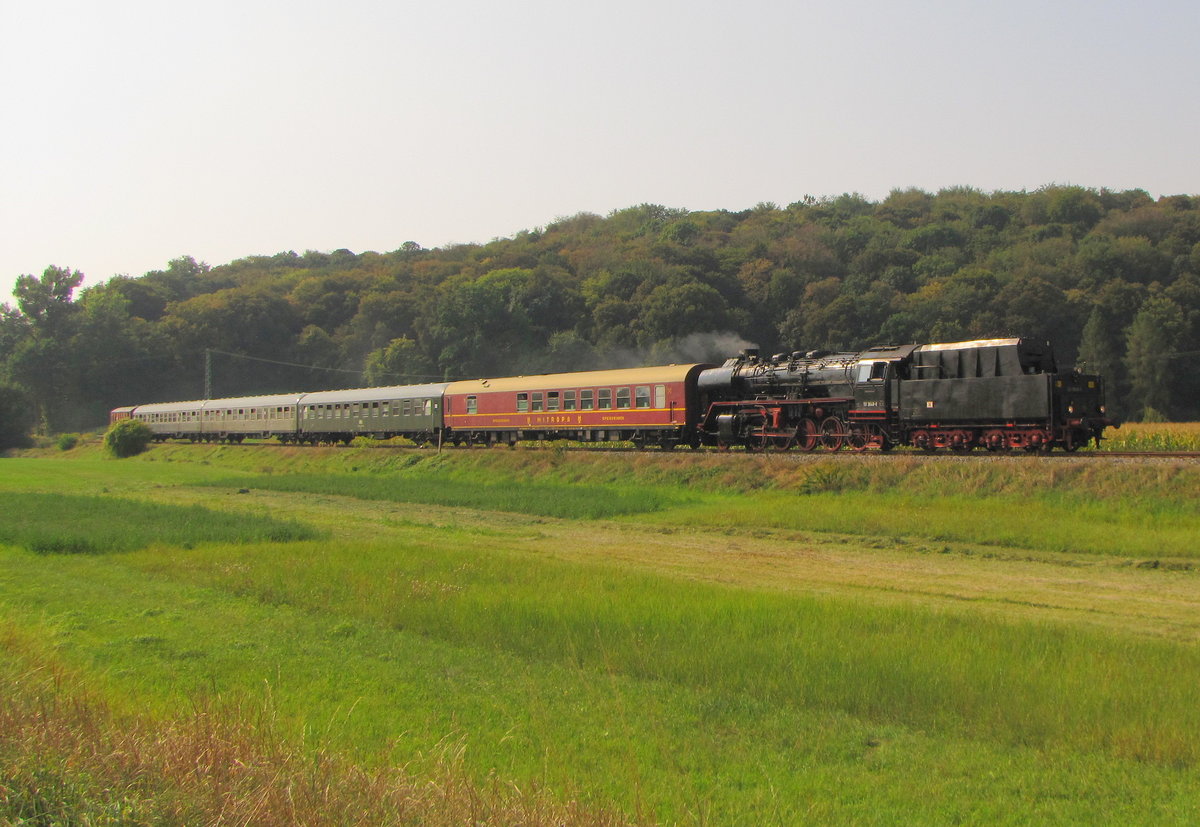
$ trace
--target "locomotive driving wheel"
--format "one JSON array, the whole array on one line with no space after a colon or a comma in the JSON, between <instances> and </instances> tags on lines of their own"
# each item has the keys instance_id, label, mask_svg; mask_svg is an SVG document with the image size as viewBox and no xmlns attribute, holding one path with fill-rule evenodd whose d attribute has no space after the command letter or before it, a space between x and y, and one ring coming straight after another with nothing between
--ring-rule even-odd
<instances>
[{"instance_id":1,"label":"locomotive driving wheel","mask_svg":"<svg viewBox=\"0 0 1200 827\"><path fill-rule=\"evenodd\" d=\"M837 416L830 416L821 423L820 430L820 440L823 447L830 451L840 450L846 442L847 432L845 425Z\"/></svg>"},{"instance_id":2,"label":"locomotive driving wheel","mask_svg":"<svg viewBox=\"0 0 1200 827\"><path fill-rule=\"evenodd\" d=\"M806 452L811 452L816 448L819 442L820 433L816 421L809 417L805 417L800 422L797 428L796 444L802 450Z\"/></svg>"},{"instance_id":3,"label":"locomotive driving wheel","mask_svg":"<svg viewBox=\"0 0 1200 827\"><path fill-rule=\"evenodd\" d=\"M855 452L864 452L871 444L873 435L872 430L874 426L869 424L856 427L852 426L847 437L847 443L851 450Z\"/></svg>"}]
</instances>

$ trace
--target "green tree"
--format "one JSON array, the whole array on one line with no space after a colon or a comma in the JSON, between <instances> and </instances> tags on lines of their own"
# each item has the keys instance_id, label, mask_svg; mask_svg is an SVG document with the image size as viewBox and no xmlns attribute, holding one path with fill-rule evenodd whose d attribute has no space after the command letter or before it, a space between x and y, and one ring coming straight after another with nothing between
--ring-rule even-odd
<instances>
[{"instance_id":1,"label":"green tree","mask_svg":"<svg viewBox=\"0 0 1200 827\"><path fill-rule=\"evenodd\" d=\"M654 289L642 304L637 323L640 329L639 342L645 346L658 341L683 337L692 333L722 331L730 328L727 306L719 292L710 286L696 282L688 282L683 284L662 285Z\"/></svg>"},{"instance_id":2,"label":"green tree","mask_svg":"<svg viewBox=\"0 0 1200 827\"><path fill-rule=\"evenodd\" d=\"M1127 332L1127 349L1126 360L1130 384L1129 411L1142 411L1151 409L1169 414L1172 410L1171 385L1171 366L1176 349L1184 329L1184 314L1178 304L1164 296L1152 296L1145 303L1135 317Z\"/></svg>"},{"instance_id":3,"label":"green tree","mask_svg":"<svg viewBox=\"0 0 1200 827\"><path fill-rule=\"evenodd\" d=\"M29 433L34 421L34 414L29 400L21 389L12 386L0 385L0 450L15 448L26 447L30 444Z\"/></svg>"},{"instance_id":4,"label":"green tree","mask_svg":"<svg viewBox=\"0 0 1200 827\"><path fill-rule=\"evenodd\" d=\"M77 386L77 367L69 344L78 310L71 300L74 292L84 278L82 272L51 266L39 277L24 274L18 278L13 291L28 335L16 342L8 359L8 375L28 392L32 400L38 428L47 433L63 430Z\"/></svg>"},{"instance_id":5,"label":"green tree","mask_svg":"<svg viewBox=\"0 0 1200 827\"><path fill-rule=\"evenodd\" d=\"M438 380L436 366L415 341L408 338L399 338L393 340L384 348L375 351L368 355L365 366L366 382L371 386L407 384L421 384Z\"/></svg>"}]
</instances>

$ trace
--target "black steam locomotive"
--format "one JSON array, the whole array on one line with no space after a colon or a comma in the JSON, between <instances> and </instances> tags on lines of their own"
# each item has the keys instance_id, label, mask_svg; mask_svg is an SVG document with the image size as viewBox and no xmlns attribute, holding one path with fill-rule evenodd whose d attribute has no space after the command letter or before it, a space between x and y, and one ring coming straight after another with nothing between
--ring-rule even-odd
<instances>
[{"instance_id":1,"label":"black steam locomotive","mask_svg":"<svg viewBox=\"0 0 1200 827\"><path fill-rule=\"evenodd\" d=\"M972 449L1048 451L1056 447L1071 451L1093 439L1098 443L1106 426L1116 424L1106 416L1101 377L1058 370L1049 345L1016 338L953 343L880 347L857 353L799 352L762 358L753 349L699 374L699 390L710 400L699 428L705 442L723 447L743 445L750 449L879 448L908 445L927 450L946 448L960 452Z\"/></svg>"}]
</instances>

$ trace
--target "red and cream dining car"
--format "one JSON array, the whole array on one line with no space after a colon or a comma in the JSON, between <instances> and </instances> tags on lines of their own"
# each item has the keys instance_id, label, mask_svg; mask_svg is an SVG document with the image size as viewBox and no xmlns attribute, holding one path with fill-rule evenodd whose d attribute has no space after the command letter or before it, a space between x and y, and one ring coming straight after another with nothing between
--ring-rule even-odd
<instances>
[{"instance_id":1,"label":"red and cream dining car","mask_svg":"<svg viewBox=\"0 0 1200 827\"><path fill-rule=\"evenodd\" d=\"M652 367L458 381L447 384L444 395L445 436L453 442L488 443L543 439L567 439L581 441L631 441L639 446L654 445L670 448L680 444L699 445L695 424L701 419L697 377L708 364L684 364Z\"/></svg>"}]
</instances>

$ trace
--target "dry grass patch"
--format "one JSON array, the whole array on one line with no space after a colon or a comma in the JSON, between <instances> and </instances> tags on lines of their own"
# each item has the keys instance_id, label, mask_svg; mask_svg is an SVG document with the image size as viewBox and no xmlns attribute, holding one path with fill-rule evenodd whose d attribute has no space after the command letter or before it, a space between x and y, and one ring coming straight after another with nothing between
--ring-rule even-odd
<instances>
[{"instance_id":1,"label":"dry grass patch","mask_svg":"<svg viewBox=\"0 0 1200 827\"><path fill-rule=\"evenodd\" d=\"M115 712L83 687L81 678L63 668L10 626L0 631L0 824L171 824L338 825L383 824L611 825L628 823L615 815L557 801L540 790L521 790L494 777L482 785L471 779L455 746L447 745L431 777L415 778L400 767L369 771L329 752L301 752L277 736L270 713L240 709L193 709L189 717L165 721Z\"/></svg>"}]
</instances>

